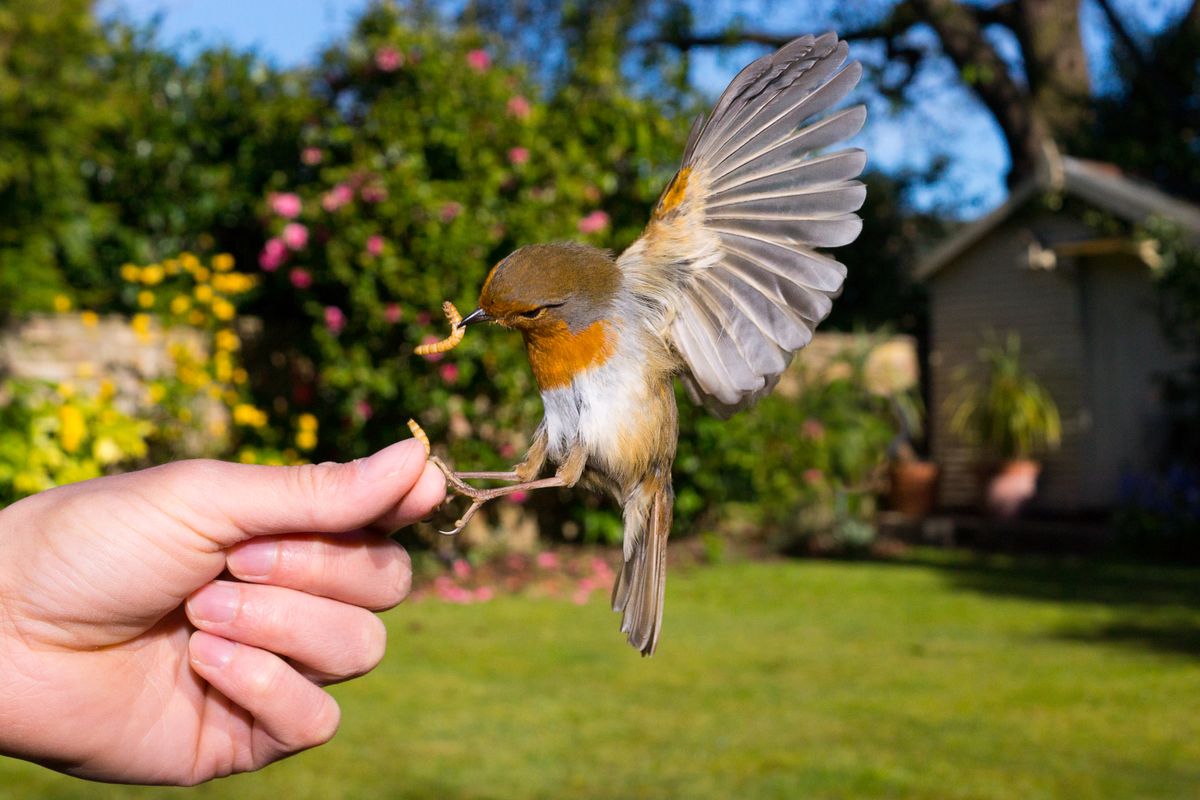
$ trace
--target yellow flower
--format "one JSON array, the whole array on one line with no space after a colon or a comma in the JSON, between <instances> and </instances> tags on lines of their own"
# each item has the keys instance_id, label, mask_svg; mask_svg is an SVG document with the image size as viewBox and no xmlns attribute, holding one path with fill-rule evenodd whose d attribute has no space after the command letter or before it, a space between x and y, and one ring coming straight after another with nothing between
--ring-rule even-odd
<instances>
[{"instance_id":1,"label":"yellow flower","mask_svg":"<svg viewBox=\"0 0 1200 800\"><path fill-rule=\"evenodd\" d=\"M163 267L157 264L153 264L143 268L141 272L141 280L144 284L152 286L161 283L164 277L164 271Z\"/></svg>"},{"instance_id":2,"label":"yellow flower","mask_svg":"<svg viewBox=\"0 0 1200 800\"><path fill-rule=\"evenodd\" d=\"M95 375L95 366L90 362L85 361L83 362L79 362L76 366L76 377L83 379L89 379Z\"/></svg>"},{"instance_id":3,"label":"yellow flower","mask_svg":"<svg viewBox=\"0 0 1200 800\"><path fill-rule=\"evenodd\" d=\"M222 389L217 385L210 385L206 391L208 397L213 400L220 400L222 397Z\"/></svg>"},{"instance_id":4,"label":"yellow flower","mask_svg":"<svg viewBox=\"0 0 1200 800\"><path fill-rule=\"evenodd\" d=\"M233 389L228 389L223 393L222 397L225 403L230 406L236 405L240 398L239 394Z\"/></svg>"},{"instance_id":5,"label":"yellow flower","mask_svg":"<svg viewBox=\"0 0 1200 800\"><path fill-rule=\"evenodd\" d=\"M194 326L199 326L204 322L205 316L203 312L198 309L193 309L188 316L188 323Z\"/></svg>"},{"instance_id":6,"label":"yellow flower","mask_svg":"<svg viewBox=\"0 0 1200 800\"><path fill-rule=\"evenodd\" d=\"M137 300L138 305L143 308L149 308L153 306L155 302L155 295L151 292L147 290L143 290L138 293Z\"/></svg>"},{"instance_id":7,"label":"yellow flower","mask_svg":"<svg viewBox=\"0 0 1200 800\"><path fill-rule=\"evenodd\" d=\"M58 294L53 299L53 306L55 311L62 313L69 311L72 305L70 298L62 294Z\"/></svg>"},{"instance_id":8,"label":"yellow flower","mask_svg":"<svg viewBox=\"0 0 1200 800\"><path fill-rule=\"evenodd\" d=\"M178 260L169 258L163 260L162 264L165 275L172 276L178 274L180 268Z\"/></svg>"},{"instance_id":9,"label":"yellow flower","mask_svg":"<svg viewBox=\"0 0 1200 800\"><path fill-rule=\"evenodd\" d=\"M191 299L185 295L180 294L174 297L170 304L170 309L173 314L181 316L191 307Z\"/></svg>"},{"instance_id":10,"label":"yellow flower","mask_svg":"<svg viewBox=\"0 0 1200 800\"><path fill-rule=\"evenodd\" d=\"M64 382L57 385L56 391L59 396L65 399L71 398L75 393L75 385L69 382Z\"/></svg>"},{"instance_id":11,"label":"yellow flower","mask_svg":"<svg viewBox=\"0 0 1200 800\"><path fill-rule=\"evenodd\" d=\"M228 253L220 253L213 257L211 262L213 269L219 272L227 272L233 269L235 262L234 257Z\"/></svg>"},{"instance_id":12,"label":"yellow flower","mask_svg":"<svg viewBox=\"0 0 1200 800\"><path fill-rule=\"evenodd\" d=\"M202 303L207 303L211 301L214 295L212 287L207 285L200 285L195 287L194 294L196 300Z\"/></svg>"},{"instance_id":13,"label":"yellow flower","mask_svg":"<svg viewBox=\"0 0 1200 800\"><path fill-rule=\"evenodd\" d=\"M73 453L78 450L86 433L85 421L81 412L77 407L70 405L64 405L59 410L60 431L59 431L61 447L68 453Z\"/></svg>"},{"instance_id":14,"label":"yellow flower","mask_svg":"<svg viewBox=\"0 0 1200 800\"><path fill-rule=\"evenodd\" d=\"M193 275L196 281L203 284L209 280L211 273L209 269L198 265L192 272Z\"/></svg>"},{"instance_id":15,"label":"yellow flower","mask_svg":"<svg viewBox=\"0 0 1200 800\"><path fill-rule=\"evenodd\" d=\"M318 426L318 422L315 416L309 413L304 413L299 416L297 422L298 426L301 431L315 431Z\"/></svg>"},{"instance_id":16,"label":"yellow flower","mask_svg":"<svg viewBox=\"0 0 1200 800\"><path fill-rule=\"evenodd\" d=\"M131 322L131 326L140 341L145 342L149 341L151 337L151 318L146 314L140 313L133 316Z\"/></svg>"},{"instance_id":17,"label":"yellow flower","mask_svg":"<svg viewBox=\"0 0 1200 800\"><path fill-rule=\"evenodd\" d=\"M233 352L237 350L240 345L240 341L236 333L229 329L223 329L218 331L215 337L215 345L218 350Z\"/></svg>"},{"instance_id":18,"label":"yellow flower","mask_svg":"<svg viewBox=\"0 0 1200 800\"><path fill-rule=\"evenodd\" d=\"M127 263L120 267L120 277L127 282L133 283L138 281L140 277L140 270L135 264Z\"/></svg>"},{"instance_id":19,"label":"yellow flower","mask_svg":"<svg viewBox=\"0 0 1200 800\"><path fill-rule=\"evenodd\" d=\"M103 437L94 442L92 450L93 456L99 463L107 465L115 463L121 460L123 454L118 444L111 437Z\"/></svg>"},{"instance_id":20,"label":"yellow flower","mask_svg":"<svg viewBox=\"0 0 1200 800\"><path fill-rule=\"evenodd\" d=\"M222 420L211 420L208 426L208 431L213 437L222 438L228 433L228 427Z\"/></svg>"},{"instance_id":21,"label":"yellow flower","mask_svg":"<svg viewBox=\"0 0 1200 800\"><path fill-rule=\"evenodd\" d=\"M193 414L190 408L181 408L178 413L178 418L182 423L187 424L191 422L193 418Z\"/></svg>"},{"instance_id":22,"label":"yellow flower","mask_svg":"<svg viewBox=\"0 0 1200 800\"><path fill-rule=\"evenodd\" d=\"M226 300L218 298L214 302L212 308L214 316L218 319L224 321L228 321L234 318L236 312L234 306Z\"/></svg>"},{"instance_id":23,"label":"yellow flower","mask_svg":"<svg viewBox=\"0 0 1200 800\"><path fill-rule=\"evenodd\" d=\"M302 450L310 450L316 447L317 441L316 434L310 430L301 430L296 434L295 441L298 448Z\"/></svg>"},{"instance_id":24,"label":"yellow flower","mask_svg":"<svg viewBox=\"0 0 1200 800\"><path fill-rule=\"evenodd\" d=\"M243 368L239 367L234 369L232 376L233 383L240 385L245 383L248 379L248 372Z\"/></svg>"},{"instance_id":25,"label":"yellow flower","mask_svg":"<svg viewBox=\"0 0 1200 800\"><path fill-rule=\"evenodd\" d=\"M216 379L222 383L226 383L230 381L232 377L233 366L229 354L224 352L219 352L214 359L214 371Z\"/></svg>"},{"instance_id":26,"label":"yellow flower","mask_svg":"<svg viewBox=\"0 0 1200 800\"><path fill-rule=\"evenodd\" d=\"M116 392L115 386L111 380L105 379L99 383L99 395L102 400L107 401L113 398Z\"/></svg>"},{"instance_id":27,"label":"yellow flower","mask_svg":"<svg viewBox=\"0 0 1200 800\"><path fill-rule=\"evenodd\" d=\"M160 383L152 383L148 388L147 393L151 403L159 403L165 398L166 390L164 386Z\"/></svg>"},{"instance_id":28,"label":"yellow flower","mask_svg":"<svg viewBox=\"0 0 1200 800\"><path fill-rule=\"evenodd\" d=\"M196 269L201 267L199 259L192 253L186 251L179 254L178 260L182 268L187 271L193 273Z\"/></svg>"},{"instance_id":29,"label":"yellow flower","mask_svg":"<svg viewBox=\"0 0 1200 800\"><path fill-rule=\"evenodd\" d=\"M83 311L80 315L80 320L85 327L91 328L96 326L99 322L99 318L95 311Z\"/></svg>"},{"instance_id":30,"label":"yellow flower","mask_svg":"<svg viewBox=\"0 0 1200 800\"><path fill-rule=\"evenodd\" d=\"M236 424L258 428L264 426L267 422L267 415L262 411L252 405L243 403L235 406L233 410L233 419Z\"/></svg>"},{"instance_id":31,"label":"yellow flower","mask_svg":"<svg viewBox=\"0 0 1200 800\"><path fill-rule=\"evenodd\" d=\"M240 463L249 464L253 464L257 463L257 455L253 450L247 449L242 449L237 456Z\"/></svg>"}]
</instances>

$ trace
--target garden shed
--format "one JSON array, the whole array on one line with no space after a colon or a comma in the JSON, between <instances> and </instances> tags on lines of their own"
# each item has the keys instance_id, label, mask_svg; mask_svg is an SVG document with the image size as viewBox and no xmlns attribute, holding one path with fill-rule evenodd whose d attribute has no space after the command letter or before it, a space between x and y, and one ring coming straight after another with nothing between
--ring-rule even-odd
<instances>
[{"instance_id":1,"label":"garden shed","mask_svg":"<svg viewBox=\"0 0 1200 800\"><path fill-rule=\"evenodd\" d=\"M1114 220L1137 225L1151 218L1169 219L1189 237L1200 239L1200 208L1125 174L1113 165L1051 154L1037 175L1016 186L1002 207L966 226L934 249L917 266L916 277L927 284L930 300L929 391L931 457L941 466L939 505L950 509L974 505L979 495L979 453L950 431L951 397L963 373L971 368L985 331L1018 333L1027 365L1057 401L1063 425L1062 447L1046 456L1034 508L1042 512L1073 513L1111 508L1119 498L1121 474L1153 469L1166 437L1166 417L1162 406L1159 376L1182 366L1181 357L1172 350L1161 329L1153 271L1160 260L1156 242L1115 233Z\"/></svg>"}]
</instances>

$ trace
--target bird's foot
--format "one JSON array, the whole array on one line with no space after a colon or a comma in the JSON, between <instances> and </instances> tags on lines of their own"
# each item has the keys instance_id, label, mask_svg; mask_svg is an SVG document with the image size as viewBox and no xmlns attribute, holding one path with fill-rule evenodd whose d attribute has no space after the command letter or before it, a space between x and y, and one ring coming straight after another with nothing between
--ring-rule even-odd
<instances>
[{"instance_id":1,"label":"bird's foot","mask_svg":"<svg viewBox=\"0 0 1200 800\"><path fill-rule=\"evenodd\" d=\"M523 480L519 472L456 472L438 457L431 457L430 462L443 472L452 491L461 496L469 498L471 502L464 514L455 522L452 530L440 532L446 535L455 535L461 532L480 509L491 500L521 491L565 485L559 477L531 481ZM514 482L510 486L482 489L472 486L465 481L470 480L498 480Z\"/></svg>"}]
</instances>

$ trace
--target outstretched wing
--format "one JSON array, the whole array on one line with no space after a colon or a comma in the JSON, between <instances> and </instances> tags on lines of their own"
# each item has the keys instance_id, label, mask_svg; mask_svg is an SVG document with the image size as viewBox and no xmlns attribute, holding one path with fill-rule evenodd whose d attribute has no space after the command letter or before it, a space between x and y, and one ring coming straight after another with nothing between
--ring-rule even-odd
<instances>
[{"instance_id":1,"label":"outstretched wing","mask_svg":"<svg viewBox=\"0 0 1200 800\"><path fill-rule=\"evenodd\" d=\"M828 313L845 277L844 265L815 249L852 243L862 228L856 212L865 200L865 186L855 179L865 166L865 153L857 148L818 155L825 148L857 133L865 120L865 108L858 106L816 119L844 98L862 76L858 61L844 66L849 48L832 34L802 37L747 66L725 90L706 122L698 118L690 135L681 168L664 191L643 234L617 261L635 290L663 307L665 334L684 363L683 380L695 398L723 417L750 405L772 389L794 353L810 341L815 327Z\"/></svg>"}]
</instances>

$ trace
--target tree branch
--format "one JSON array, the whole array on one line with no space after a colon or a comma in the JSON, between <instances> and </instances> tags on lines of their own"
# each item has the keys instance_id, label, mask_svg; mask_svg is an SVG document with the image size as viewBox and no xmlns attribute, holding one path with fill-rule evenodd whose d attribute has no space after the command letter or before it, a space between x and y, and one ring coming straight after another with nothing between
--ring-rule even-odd
<instances>
[{"instance_id":1,"label":"tree branch","mask_svg":"<svg viewBox=\"0 0 1200 800\"><path fill-rule=\"evenodd\" d=\"M1048 136L1033 110L1033 104L1028 94L1010 75L1007 65L984 36L978 17L971 9L952 0L910 0L918 15L934 29L946 54L958 68L963 78L990 111L1001 127L1012 159L1012 168L1009 175L1009 185L1035 171Z\"/></svg>"},{"instance_id":2,"label":"tree branch","mask_svg":"<svg viewBox=\"0 0 1200 800\"><path fill-rule=\"evenodd\" d=\"M1096 0L1113 32L1121 44L1125 48L1141 70L1145 70L1148 65L1145 55L1112 7L1110 0ZM1193 10L1198 6L1193 5Z\"/></svg>"},{"instance_id":3,"label":"tree branch","mask_svg":"<svg viewBox=\"0 0 1200 800\"><path fill-rule=\"evenodd\" d=\"M699 47L726 47L744 44L760 44L778 48L810 31L790 33L780 33L757 30L741 29L735 27L715 34L701 35L684 32L663 33L647 43L669 45L684 51ZM906 0L895 6L883 21L856 29L838 32L838 38L849 41L861 41L877 39L891 39L899 36L921 20L914 12L912 4Z\"/></svg>"}]
</instances>

